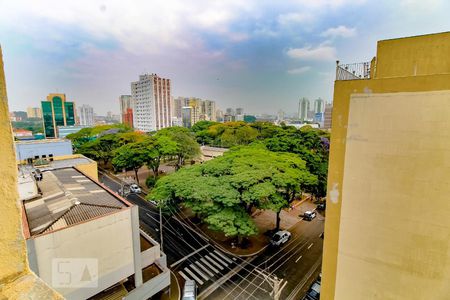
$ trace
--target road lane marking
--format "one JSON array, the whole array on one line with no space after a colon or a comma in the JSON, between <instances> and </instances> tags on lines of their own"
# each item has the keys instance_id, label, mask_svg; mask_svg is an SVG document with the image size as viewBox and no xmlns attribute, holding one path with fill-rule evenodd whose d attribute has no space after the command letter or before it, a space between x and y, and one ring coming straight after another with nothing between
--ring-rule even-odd
<instances>
[{"instance_id":1,"label":"road lane marking","mask_svg":"<svg viewBox=\"0 0 450 300\"><path fill-rule=\"evenodd\" d=\"M209 260L209 261L215 265L221 270L225 269L218 263L210 257L209 256L205 256L205 258Z\"/></svg>"},{"instance_id":2,"label":"road lane marking","mask_svg":"<svg viewBox=\"0 0 450 300\"><path fill-rule=\"evenodd\" d=\"M302 255L300 255L295 261L296 264L302 257Z\"/></svg>"},{"instance_id":3,"label":"road lane marking","mask_svg":"<svg viewBox=\"0 0 450 300\"><path fill-rule=\"evenodd\" d=\"M209 278L209 277L204 274L193 264L191 264L190 267L192 269L204 278L206 282Z\"/></svg>"},{"instance_id":4,"label":"road lane marking","mask_svg":"<svg viewBox=\"0 0 450 300\"><path fill-rule=\"evenodd\" d=\"M202 265L199 261L195 261L196 264L210 276L213 277L214 275L209 269Z\"/></svg>"},{"instance_id":5,"label":"road lane marking","mask_svg":"<svg viewBox=\"0 0 450 300\"><path fill-rule=\"evenodd\" d=\"M200 285L203 285L204 282L199 278L190 270L186 267L183 269L190 275L191 275L194 280L198 282L197 283Z\"/></svg>"},{"instance_id":6,"label":"road lane marking","mask_svg":"<svg viewBox=\"0 0 450 300\"><path fill-rule=\"evenodd\" d=\"M229 263L230 263L234 262L227 257L221 253L217 250L214 250L214 252L225 260Z\"/></svg>"},{"instance_id":7,"label":"road lane marking","mask_svg":"<svg viewBox=\"0 0 450 300\"><path fill-rule=\"evenodd\" d=\"M225 262L214 254L215 253L210 253L211 257L212 257L218 261L219 262L226 267L228 266L228 263Z\"/></svg>"},{"instance_id":8,"label":"road lane marking","mask_svg":"<svg viewBox=\"0 0 450 300\"><path fill-rule=\"evenodd\" d=\"M313 243L311 243L308 247L307 249L309 250L313 245Z\"/></svg>"},{"instance_id":9,"label":"road lane marking","mask_svg":"<svg viewBox=\"0 0 450 300\"><path fill-rule=\"evenodd\" d=\"M207 260L203 258L199 259L213 271L216 273L219 273L219 270L218 270L210 264L208 263L210 262L206 261Z\"/></svg>"},{"instance_id":10,"label":"road lane marking","mask_svg":"<svg viewBox=\"0 0 450 300\"><path fill-rule=\"evenodd\" d=\"M186 280L190 280L190 278L185 275L182 271L177 272Z\"/></svg>"}]
</instances>

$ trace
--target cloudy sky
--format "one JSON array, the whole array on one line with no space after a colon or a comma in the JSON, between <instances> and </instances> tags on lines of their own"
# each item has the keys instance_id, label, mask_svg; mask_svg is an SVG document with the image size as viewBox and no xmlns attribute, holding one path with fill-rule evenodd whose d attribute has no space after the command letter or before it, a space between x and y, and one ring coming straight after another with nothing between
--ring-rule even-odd
<instances>
[{"instance_id":1,"label":"cloudy sky","mask_svg":"<svg viewBox=\"0 0 450 300\"><path fill-rule=\"evenodd\" d=\"M450 30L450 1L428 0L367 1L361 0L292 0L276 1L254 0L198 0L130 1L116 0L41 1L0 0L0 43L3 49L10 110L22 110L29 106L38 106L48 93L57 91L64 93L78 104L90 104L98 114L119 111L118 95L130 93L130 82L137 80L139 74L146 72L172 79L173 96L193 96L217 101L219 107L242 107L250 113L276 113L279 109L294 113L299 98L304 96L313 99L321 97L331 102L336 59L344 63L369 61L375 54L377 40Z\"/></svg>"}]
</instances>

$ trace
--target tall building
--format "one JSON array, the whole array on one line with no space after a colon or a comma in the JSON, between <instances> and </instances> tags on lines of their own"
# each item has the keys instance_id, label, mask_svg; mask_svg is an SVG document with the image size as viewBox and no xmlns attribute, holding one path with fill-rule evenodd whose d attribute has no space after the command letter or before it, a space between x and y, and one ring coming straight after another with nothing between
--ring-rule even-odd
<instances>
[{"instance_id":1,"label":"tall building","mask_svg":"<svg viewBox=\"0 0 450 300\"><path fill-rule=\"evenodd\" d=\"M323 99L319 98L314 101L314 105L313 110L314 110L314 114L323 113L324 113L324 111L325 101Z\"/></svg>"},{"instance_id":2,"label":"tall building","mask_svg":"<svg viewBox=\"0 0 450 300\"><path fill-rule=\"evenodd\" d=\"M28 107L27 110L27 114L28 118L42 118L42 112L41 108L37 107Z\"/></svg>"},{"instance_id":3,"label":"tall building","mask_svg":"<svg viewBox=\"0 0 450 300\"><path fill-rule=\"evenodd\" d=\"M191 116L190 127L199 121L203 120L216 121L216 110L215 101L207 100L203 100L199 98L191 97L179 97L173 100L173 108L174 116L182 121L183 119L182 124L186 124L182 117L186 117L186 114L183 115L183 109L186 107L191 107L189 114Z\"/></svg>"},{"instance_id":4,"label":"tall building","mask_svg":"<svg viewBox=\"0 0 450 300\"><path fill-rule=\"evenodd\" d=\"M133 128L133 106L134 108L133 100L131 95L121 95L119 99L120 105L120 111L121 121L122 123L127 125L132 128Z\"/></svg>"},{"instance_id":5,"label":"tall building","mask_svg":"<svg viewBox=\"0 0 450 300\"><path fill-rule=\"evenodd\" d=\"M236 115L243 115L244 113L244 109L242 108L236 108Z\"/></svg>"},{"instance_id":6,"label":"tall building","mask_svg":"<svg viewBox=\"0 0 450 300\"><path fill-rule=\"evenodd\" d=\"M94 125L94 112L92 107L88 105L84 104L78 108L79 112L78 116L79 118L79 125L90 126Z\"/></svg>"},{"instance_id":7,"label":"tall building","mask_svg":"<svg viewBox=\"0 0 450 300\"><path fill-rule=\"evenodd\" d=\"M172 113L171 96L171 84L170 79L161 78L155 74L145 74L139 76L139 81L131 83L132 98L134 102L133 117L133 124L135 129L146 132L158 130L167 127L171 126Z\"/></svg>"},{"instance_id":8,"label":"tall building","mask_svg":"<svg viewBox=\"0 0 450 300\"><path fill-rule=\"evenodd\" d=\"M377 56L370 62L346 65L338 64L334 89L332 135L328 179L328 190L325 225L321 299L349 300L358 299L450 299L450 209L448 196L450 192L450 124L450 32L379 41L377 45Z\"/></svg>"},{"instance_id":9,"label":"tall building","mask_svg":"<svg viewBox=\"0 0 450 300\"><path fill-rule=\"evenodd\" d=\"M204 115L204 119L207 120L211 121L215 121L217 120L216 111L216 105L215 101L207 100L203 100L202 105L202 114Z\"/></svg>"},{"instance_id":10,"label":"tall building","mask_svg":"<svg viewBox=\"0 0 450 300\"><path fill-rule=\"evenodd\" d=\"M306 121L308 118L308 113L310 110L310 103L309 99L305 98L303 98L299 100L298 117L300 121Z\"/></svg>"},{"instance_id":11,"label":"tall building","mask_svg":"<svg viewBox=\"0 0 450 300\"><path fill-rule=\"evenodd\" d=\"M216 121L219 122L223 122L224 120L224 114L222 110L221 109L217 109L216 112Z\"/></svg>"},{"instance_id":12,"label":"tall building","mask_svg":"<svg viewBox=\"0 0 450 300\"><path fill-rule=\"evenodd\" d=\"M323 128L326 129L331 129L332 125L332 112L333 108L332 104L327 104L325 105L324 118L324 123Z\"/></svg>"},{"instance_id":13,"label":"tall building","mask_svg":"<svg viewBox=\"0 0 450 300\"><path fill-rule=\"evenodd\" d=\"M57 130L57 126L68 126L75 125L75 106L74 102L70 102L66 101L66 94L49 94L47 97L47 101L41 101L44 126L44 133L46 138L58 138Z\"/></svg>"},{"instance_id":14,"label":"tall building","mask_svg":"<svg viewBox=\"0 0 450 300\"><path fill-rule=\"evenodd\" d=\"M193 112L193 108L190 106L186 106L182 108L182 126L185 127L189 128L193 125L192 122L193 117L192 116Z\"/></svg>"}]
</instances>

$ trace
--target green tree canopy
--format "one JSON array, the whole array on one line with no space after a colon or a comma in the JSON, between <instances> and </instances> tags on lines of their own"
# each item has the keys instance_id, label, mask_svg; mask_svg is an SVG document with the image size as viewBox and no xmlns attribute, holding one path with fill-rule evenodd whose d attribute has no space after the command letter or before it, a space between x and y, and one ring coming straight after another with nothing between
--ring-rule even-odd
<instances>
[{"instance_id":1,"label":"green tree canopy","mask_svg":"<svg viewBox=\"0 0 450 300\"><path fill-rule=\"evenodd\" d=\"M137 142L133 143L129 143L122 146L114 151L114 157L112 160L113 165L116 170L129 169L134 170L137 182L139 184L138 170L144 165L146 157L147 150L145 146L142 142Z\"/></svg>"},{"instance_id":2,"label":"green tree canopy","mask_svg":"<svg viewBox=\"0 0 450 300\"><path fill-rule=\"evenodd\" d=\"M191 159L195 158L200 155L200 147L196 140L194 135L189 129L182 127L170 127L159 130L154 136L158 139L165 136L176 143L176 148L173 154L176 158L176 170L179 170L181 166L185 163L186 159Z\"/></svg>"},{"instance_id":3,"label":"green tree canopy","mask_svg":"<svg viewBox=\"0 0 450 300\"><path fill-rule=\"evenodd\" d=\"M149 198L166 203L181 204L189 207L206 221L211 228L221 231L230 236L240 235L247 236L255 233L250 216L253 208L268 209L277 212L277 226L279 226L278 215L282 208L287 207L294 198L295 194L299 192L302 185L315 183L318 179L307 171L305 162L296 155L288 153L276 153L269 151L264 146L247 146L233 149L227 152L223 156L199 165L185 168L174 174L169 175L161 179L156 185ZM235 229L229 227L231 223L236 222ZM246 234L242 233L245 228Z\"/></svg>"}]
</instances>

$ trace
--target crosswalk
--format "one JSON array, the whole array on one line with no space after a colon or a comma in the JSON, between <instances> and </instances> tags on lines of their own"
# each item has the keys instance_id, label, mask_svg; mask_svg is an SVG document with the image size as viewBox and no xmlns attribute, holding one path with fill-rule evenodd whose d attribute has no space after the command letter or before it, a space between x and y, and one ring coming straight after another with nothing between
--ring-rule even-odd
<instances>
[{"instance_id":1,"label":"crosswalk","mask_svg":"<svg viewBox=\"0 0 450 300\"><path fill-rule=\"evenodd\" d=\"M212 247L208 247L208 248L187 259L179 269L178 274L185 280L195 280L198 286L201 286L209 281L213 281L222 275L226 274L229 271L236 266L236 258L230 257L222 252Z\"/></svg>"}]
</instances>

